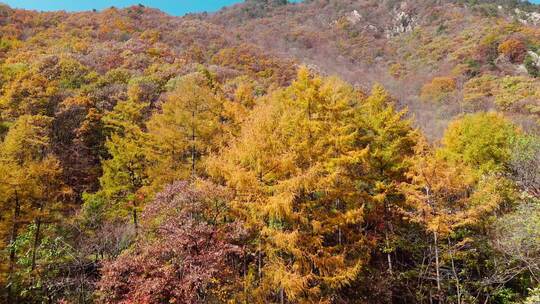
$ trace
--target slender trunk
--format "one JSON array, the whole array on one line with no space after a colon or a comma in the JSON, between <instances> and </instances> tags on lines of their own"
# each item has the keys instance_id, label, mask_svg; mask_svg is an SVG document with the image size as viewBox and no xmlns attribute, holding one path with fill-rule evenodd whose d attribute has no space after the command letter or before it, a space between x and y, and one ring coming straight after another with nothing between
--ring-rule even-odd
<instances>
[{"instance_id":1,"label":"slender trunk","mask_svg":"<svg viewBox=\"0 0 540 304\"><path fill-rule=\"evenodd\" d=\"M195 150L196 152L195 145L195 113L196 112L192 111L192 126L191 139L192 143L191 148L191 160L192 164L191 169L192 177L196 176L195 175L195 162L196 164L195 157Z\"/></svg>"},{"instance_id":2,"label":"slender trunk","mask_svg":"<svg viewBox=\"0 0 540 304\"><path fill-rule=\"evenodd\" d=\"M20 203L17 191L15 189L15 203L13 212L12 223L12 227L10 237L10 248L9 261L8 278L7 299L7 303L14 303L14 304L18 303L17 297L13 295L12 284L13 286L13 276L15 268L16 260L16 249L13 245L17 238L18 230L18 223L20 215Z\"/></svg>"},{"instance_id":3,"label":"slender trunk","mask_svg":"<svg viewBox=\"0 0 540 304\"><path fill-rule=\"evenodd\" d=\"M247 254L245 254L246 250L244 247L243 252L244 253L243 260L243 277L246 278L247 274Z\"/></svg>"},{"instance_id":4,"label":"slender trunk","mask_svg":"<svg viewBox=\"0 0 540 304\"><path fill-rule=\"evenodd\" d=\"M388 205L386 201L384 203L384 211L385 231L386 252L387 255L388 271L391 276L393 273L393 269L391 253L390 247L389 232L390 228L388 212Z\"/></svg>"},{"instance_id":5,"label":"slender trunk","mask_svg":"<svg viewBox=\"0 0 540 304\"><path fill-rule=\"evenodd\" d=\"M453 250L451 250L450 253L450 255L452 270L456 283L457 300L457 304L461 304L461 294L460 283L455 266L453 255ZM448 239L448 244L450 247L450 239Z\"/></svg>"},{"instance_id":6,"label":"slender trunk","mask_svg":"<svg viewBox=\"0 0 540 304\"><path fill-rule=\"evenodd\" d=\"M439 256L438 245L438 235L436 231L433 233L434 241L435 258L436 270L436 275L437 289L437 293L439 297L441 294L440 274Z\"/></svg>"},{"instance_id":7,"label":"slender trunk","mask_svg":"<svg viewBox=\"0 0 540 304\"><path fill-rule=\"evenodd\" d=\"M390 240L389 236L390 226L388 218L388 212L387 205L386 201L384 205L386 207L384 208L385 214L385 243L387 259L388 267L388 274L390 275L390 279L392 279L393 275L393 270L392 255L391 257L392 251L390 245ZM391 287L389 290L389 301L393 303L393 290Z\"/></svg>"},{"instance_id":8,"label":"slender trunk","mask_svg":"<svg viewBox=\"0 0 540 304\"><path fill-rule=\"evenodd\" d=\"M36 266L36 262L37 250L39 246L40 238L40 234L42 222L41 216L36 219L36 229L34 237L34 241L33 245L32 254L31 268L32 272L34 270Z\"/></svg>"},{"instance_id":9,"label":"slender trunk","mask_svg":"<svg viewBox=\"0 0 540 304\"><path fill-rule=\"evenodd\" d=\"M279 292L280 300L280 304L284 304L285 303L284 294L284 289L285 288L281 287Z\"/></svg>"},{"instance_id":10,"label":"slender trunk","mask_svg":"<svg viewBox=\"0 0 540 304\"><path fill-rule=\"evenodd\" d=\"M311 111L311 101L308 101L307 108L308 120L311 120L312 116Z\"/></svg>"},{"instance_id":11,"label":"slender trunk","mask_svg":"<svg viewBox=\"0 0 540 304\"><path fill-rule=\"evenodd\" d=\"M335 227L338 233L338 243L341 247L342 243L342 231L339 225L338 225ZM340 210L340 200L339 198L335 200L335 208L336 210Z\"/></svg>"},{"instance_id":12,"label":"slender trunk","mask_svg":"<svg viewBox=\"0 0 540 304\"><path fill-rule=\"evenodd\" d=\"M133 203L133 207L132 212L133 222L135 230L135 236L138 236L139 225L138 224L137 204L134 199Z\"/></svg>"},{"instance_id":13,"label":"slender trunk","mask_svg":"<svg viewBox=\"0 0 540 304\"><path fill-rule=\"evenodd\" d=\"M247 256L245 246L243 249L244 256L243 257L243 275L244 293L244 298L243 303L246 304L248 303L248 283L246 279L247 275Z\"/></svg>"},{"instance_id":14,"label":"slender trunk","mask_svg":"<svg viewBox=\"0 0 540 304\"><path fill-rule=\"evenodd\" d=\"M142 187L142 183L137 180L136 175L134 169L132 169L132 165L131 161L128 170L129 174L131 183L131 187L134 194L136 194L137 190L141 187ZM133 206L132 207L132 218L135 230L135 234L137 237L139 228L138 223L137 207L138 205L136 201L138 197L134 197L132 201L131 202Z\"/></svg>"},{"instance_id":15,"label":"slender trunk","mask_svg":"<svg viewBox=\"0 0 540 304\"><path fill-rule=\"evenodd\" d=\"M258 257L258 272L259 280L262 280L262 259L261 250L259 246Z\"/></svg>"},{"instance_id":16,"label":"slender trunk","mask_svg":"<svg viewBox=\"0 0 540 304\"><path fill-rule=\"evenodd\" d=\"M440 273L439 255L438 244L438 235L437 231L433 231L433 239L435 254L435 264L436 272L437 294L437 302L440 303L441 292ZM427 197L427 202L429 206L433 209L433 205L431 201L431 189L427 186L426 185L425 189Z\"/></svg>"},{"instance_id":17,"label":"slender trunk","mask_svg":"<svg viewBox=\"0 0 540 304\"><path fill-rule=\"evenodd\" d=\"M393 269L392 262L391 253L388 249L390 245L388 236L388 232L386 232L385 234L386 239L387 255L388 271L391 276L393 273Z\"/></svg>"},{"instance_id":18,"label":"slender trunk","mask_svg":"<svg viewBox=\"0 0 540 304\"><path fill-rule=\"evenodd\" d=\"M80 277L79 286L80 286L79 297L79 302L80 304L84 304L86 302L85 299L85 290L84 283L86 280L86 276L85 278L84 273L83 271L83 276Z\"/></svg>"},{"instance_id":19,"label":"slender trunk","mask_svg":"<svg viewBox=\"0 0 540 304\"><path fill-rule=\"evenodd\" d=\"M41 203L39 209L39 213L35 221L36 226L36 230L35 232L32 253L31 269L32 271L35 269L36 265L36 261L37 251L39 246L40 240L40 235L42 223L42 219L41 215L43 212L45 203Z\"/></svg>"},{"instance_id":20,"label":"slender trunk","mask_svg":"<svg viewBox=\"0 0 540 304\"><path fill-rule=\"evenodd\" d=\"M313 158L312 151L313 143L313 139L311 127L311 123L308 123L308 138L309 156L308 158L310 163L311 163ZM311 109L311 101L308 101L307 108L307 116L309 122L311 122L312 118Z\"/></svg>"}]
</instances>

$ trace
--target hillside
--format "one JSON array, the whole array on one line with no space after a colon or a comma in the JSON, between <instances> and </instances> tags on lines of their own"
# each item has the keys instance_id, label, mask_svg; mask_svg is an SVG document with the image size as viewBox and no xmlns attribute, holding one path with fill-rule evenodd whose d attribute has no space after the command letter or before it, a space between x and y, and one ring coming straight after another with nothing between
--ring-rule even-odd
<instances>
[{"instance_id":1,"label":"hillside","mask_svg":"<svg viewBox=\"0 0 540 304\"><path fill-rule=\"evenodd\" d=\"M311 67L320 72L331 75L335 74L366 90L374 83L381 83L416 115L417 122L434 139L439 138L449 119L462 111L475 111L480 109L493 108L504 111L530 127L529 119L537 120L538 105L534 98L538 93L537 74L538 56L535 52L538 47L538 6L516 1L481 1L473 4L462 1L306 1L300 4L275 6L265 9L258 7L253 1L224 10L206 19L215 24L224 26L245 42L254 44L281 57L292 58ZM497 47L506 41L510 43L518 40L519 49L506 51L520 53L509 56ZM434 112L443 107L444 115L434 116Z\"/></svg>"},{"instance_id":2,"label":"hillside","mask_svg":"<svg viewBox=\"0 0 540 304\"><path fill-rule=\"evenodd\" d=\"M333 303L453 303L540 304L540 19L540 7L523 1L380 0L306 0L295 4L282 0L248 0L219 11L175 17L144 5L84 12L36 12L0 5L0 303Z\"/></svg>"}]
</instances>

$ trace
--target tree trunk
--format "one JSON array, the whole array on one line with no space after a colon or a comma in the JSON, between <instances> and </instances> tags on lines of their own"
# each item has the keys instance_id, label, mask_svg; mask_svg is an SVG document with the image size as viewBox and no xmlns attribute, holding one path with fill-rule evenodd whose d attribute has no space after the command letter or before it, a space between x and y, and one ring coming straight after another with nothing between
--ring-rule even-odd
<instances>
[{"instance_id":1,"label":"tree trunk","mask_svg":"<svg viewBox=\"0 0 540 304\"><path fill-rule=\"evenodd\" d=\"M41 214L43 211L44 207L44 203L43 202L40 206L39 210L39 214L35 221L36 227L36 229L34 237L34 241L32 251L32 255L31 268L32 272L35 269L36 265L36 261L37 251L40 241L40 236L42 221Z\"/></svg>"},{"instance_id":2,"label":"tree trunk","mask_svg":"<svg viewBox=\"0 0 540 304\"><path fill-rule=\"evenodd\" d=\"M133 207L132 212L133 222L135 230L135 235L138 236L139 225L138 224L137 204L134 199L133 203Z\"/></svg>"},{"instance_id":3,"label":"tree trunk","mask_svg":"<svg viewBox=\"0 0 540 304\"><path fill-rule=\"evenodd\" d=\"M457 304L461 304L461 294L460 283L455 266L453 255L453 250L451 250L450 253L451 262L452 270L456 283L457 300ZM451 245L450 240L451 239L448 239L448 243L449 247Z\"/></svg>"},{"instance_id":4,"label":"tree trunk","mask_svg":"<svg viewBox=\"0 0 540 304\"><path fill-rule=\"evenodd\" d=\"M387 255L388 271L391 276L393 273L393 268L392 264L391 251L390 253L388 249L390 244L389 242L388 233L387 231L385 234L386 239Z\"/></svg>"},{"instance_id":5,"label":"tree trunk","mask_svg":"<svg viewBox=\"0 0 540 304\"><path fill-rule=\"evenodd\" d=\"M441 292L440 273L439 257L438 244L438 235L436 231L434 231L433 234L434 239L434 243L436 271L437 292L439 298L441 296Z\"/></svg>"},{"instance_id":6,"label":"tree trunk","mask_svg":"<svg viewBox=\"0 0 540 304\"><path fill-rule=\"evenodd\" d=\"M132 166L133 166L132 162L131 161L128 167L129 177L130 175L131 186L133 194L136 194L137 190L141 188L143 183L138 181L136 177L136 174ZM137 207L138 205L136 200L139 199L135 196L131 202L133 206L132 213L132 217L135 230L135 234L137 237L139 228L138 224Z\"/></svg>"},{"instance_id":7,"label":"tree trunk","mask_svg":"<svg viewBox=\"0 0 540 304\"><path fill-rule=\"evenodd\" d=\"M384 206L384 212L385 232L384 230L385 236L385 241L388 267L388 271L391 276L393 273L393 269L391 253L390 248L389 231L391 230L388 212L388 205L385 199Z\"/></svg>"},{"instance_id":8,"label":"tree trunk","mask_svg":"<svg viewBox=\"0 0 540 304\"><path fill-rule=\"evenodd\" d=\"M441 292L440 271L439 257L438 242L438 235L437 231L433 231L433 239L435 254L435 264L436 272L437 294L437 298L439 304L440 302ZM425 189L425 193L426 191L428 205L432 208L434 208L434 207L431 201L431 191L430 187L426 186Z\"/></svg>"},{"instance_id":9,"label":"tree trunk","mask_svg":"<svg viewBox=\"0 0 540 304\"><path fill-rule=\"evenodd\" d=\"M279 292L280 300L280 304L284 304L285 302L284 293L284 289L285 288L281 287Z\"/></svg>"},{"instance_id":10,"label":"tree trunk","mask_svg":"<svg viewBox=\"0 0 540 304\"><path fill-rule=\"evenodd\" d=\"M387 214L387 205L385 201L385 243L388 267L388 273L390 276L390 280L394 279L393 278L393 267L392 258L391 253L392 255L392 250L390 250L390 240L389 236L390 226ZM394 293L392 288L389 288L389 302L393 302Z\"/></svg>"},{"instance_id":11,"label":"tree trunk","mask_svg":"<svg viewBox=\"0 0 540 304\"><path fill-rule=\"evenodd\" d=\"M243 303L246 304L248 303L248 284L246 279L247 275L247 258L246 249L244 245L243 251L244 255L243 253L243 288L244 296Z\"/></svg>"},{"instance_id":12,"label":"tree trunk","mask_svg":"<svg viewBox=\"0 0 540 304\"><path fill-rule=\"evenodd\" d=\"M258 256L258 271L259 281L263 280L262 279L262 260L261 249L259 245Z\"/></svg>"},{"instance_id":13,"label":"tree trunk","mask_svg":"<svg viewBox=\"0 0 540 304\"><path fill-rule=\"evenodd\" d=\"M192 129L191 139L192 143L191 148L191 160L192 164L191 169L192 177L196 176L195 175L195 162L196 164L195 155L195 150L196 152L195 145L195 113L196 112L192 111Z\"/></svg>"},{"instance_id":14,"label":"tree trunk","mask_svg":"<svg viewBox=\"0 0 540 304\"><path fill-rule=\"evenodd\" d=\"M15 268L16 260L16 251L13 245L17 238L18 230L18 223L20 215L20 204L17 191L15 189L15 204L13 212L12 223L12 227L10 237L10 243L11 247L10 248L9 261L8 278L7 299L7 303L14 303L14 304L18 303L17 297L13 295L12 284L13 286L13 276Z\"/></svg>"}]
</instances>

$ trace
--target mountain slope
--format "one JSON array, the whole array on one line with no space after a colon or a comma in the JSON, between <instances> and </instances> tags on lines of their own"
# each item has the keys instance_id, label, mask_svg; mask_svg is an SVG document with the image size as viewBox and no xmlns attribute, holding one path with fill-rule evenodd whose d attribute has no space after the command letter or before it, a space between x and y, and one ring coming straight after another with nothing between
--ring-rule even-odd
<instances>
[{"instance_id":1,"label":"mountain slope","mask_svg":"<svg viewBox=\"0 0 540 304\"><path fill-rule=\"evenodd\" d=\"M0 4L0 303L190 303L317 303L340 304L478 303L501 304L534 302L540 290L540 35L538 7L521 1L379 0L311 0L293 4L283 0L249 0L214 13L174 17L143 5L77 13L20 11Z\"/></svg>"},{"instance_id":2,"label":"mountain slope","mask_svg":"<svg viewBox=\"0 0 540 304\"><path fill-rule=\"evenodd\" d=\"M536 53L539 43L537 6L516 1L485 1L472 5L454 1L336 1L307 1L297 4L267 6L262 10L252 1L229 8L207 18L213 23L223 26L244 41L252 43L281 57L292 58L327 74L336 74L361 87L367 88L376 82L382 83L396 96L413 111L422 127L435 138L440 136L442 128L433 126L437 124L444 126L444 122L459 112L490 108L494 107L507 112L528 127L534 126L538 105L534 98L539 95L535 72L539 64ZM474 94L474 86L483 75L490 75L490 87L500 87L502 82L512 82L516 88L492 89L480 98L469 96ZM515 39L524 45L518 59L511 63L499 47L503 42ZM430 84L435 77L442 77L450 82L451 88L437 88L438 84ZM446 117L429 117L438 108L445 108ZM531 92L521 92L519 86L531 88ZM464 99L471 102L458 105ZM509 100L507 95L518 95ZM442 92L427 92L434 89Z\"/></svg>"}]
</instances>

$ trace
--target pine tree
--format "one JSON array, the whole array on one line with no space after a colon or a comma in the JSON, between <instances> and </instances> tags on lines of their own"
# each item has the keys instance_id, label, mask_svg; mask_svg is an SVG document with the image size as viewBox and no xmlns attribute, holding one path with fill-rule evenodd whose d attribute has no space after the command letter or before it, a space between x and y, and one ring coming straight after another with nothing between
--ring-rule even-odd
<instances>
[{"instance_id":1,"label":"pine tree","mask_svg":"<svg viewBox=\"0 0 540 304\"><path fill-rule=\"evenodd\" d=\"M354 109L357 97L353 89L336 79L323 79L311 76L307 69L300 69L297 80L289 88L277 92L257 106L243 128L239 140L219 158L211 161L215 175L226 180L237 193L237 200L231 204L252 229L260 231L254 247L256 259L252 269L258 273L249 285L253 285L254 291L246 294L246 301L276 301L280 302L327 301L338 295L339 290L352 282L357 276L366 260L365 244L361 225L363 221L363 206L368 199L367 194L357 190L354 178L364 167L363 162L367 149L355 147Z\"/></svg>"},{"instance_id":2,"label":"pine tree","mask_svg":"<svg viewBox=\"0 0 540 304\"><path fill-rule=\"evenodd\" d=\"M159 113L155 113L150 119L147 125L152 147L148 151L148 157L152 164L148 169L148 174L154 188L158 188L172 182L200 175L202 171L202 164L201 159L210 152L216 150L218 143L218 138L222 135L223 101L206 82L206 78L198 72L184 77L176 81L174 90L168 95Z\"/></svg>"},{"instance_id":3,"label":"pine tree","mask_svg":"<svg viewBox=\"0 0 540 304\"><path fill-rule=\"evenodd\" d=\"M136 234L139 226L138 212L144 201L144 195L139 190L148 183L146 171L148 163L145 152L145 134L142 128L144 124L144 114L148 104L130 100L119 102L114 109L103 118L106 128L111 130L105 145L110 158L102 160L103 174L100 179L101 191L96 195L102 195L109 200L109 209L112 217L123 217L130 213Z\"/></svg>"},{"instance_id":4,"label":"pine tree","mask_svg":"<svg viewBox=\"0 0 540 304\"><path fill-rule=\"evenodd\" d=\"M12 289L16 286L15 279L17 259L17 249L14 245L21 231L31 222L35 227L32 244L28 250L30 257L29 274L36 275L37 266L36 261L38 248L41 242L43 225L54 223L65 207L63 203L64 199L70 196L70 190L62 183L61 168L59 162L50 152L50 129L52 118L38 115L34 116L22 115L10 129L0 148L0 165L5 171L0 182L1 186L5 191L2 200L2 207L12 216L1 219L3 228L9 231L3 231L3 238L8 240L9 247L8 272L8 300L17 301Z\"/></svg>"},{"instance_id":5,"label":"pine tree","mask_svg":"<svg viewBox=\"0 0 540 304\"><path fill-rule=\"evenodd\" d=\"M0 277L0 283L7 287L4 299L7 303L17 303L16 288L17 254L16 249L13 245L17 239L21 230L31 221L31 207L27 198L27 190L28 183L22 171L12 163L7 162L3 158L0 167L0 190L2 194L0 197L0 208L1 212L0 221L0 248L5 249L0 260L0 267L2 275Z\"/></svg>"},{"instance_id":6,"label":"pine tree","mask_svg":"<svg viewBox=\"0 0 540 304\"><path fill-rule=\"evenodd\" d=\"M434 252L436 287L436 299L441 301L443 297L441 272L441 256L440 251L441 241L448 237L456 225L460 224L465 218L469 200L469 193L473 190L475 179L472 170L465 165L458 163L452 164L434 155L434 151L423 138L416 147L416 155L411 160L411 166L408 173L411 182L402 184L402 188L406 196L406 206L404 210L405 215L413 222L420 223L432 239Z\"/></svg>"},{"instance_id":7,"label":"pine tree","mask_svg":"<svg viewBox=\"0 0 540 304\"><path fill-rule=\"evenodd\" d=\"M504 208L508 209L511 203L517 200L515 185L503 176L489 172L479 177L477 167L469 165L462 161L450 160L445 157L444 148L434 149L423 138L416 147L416 155L410 159L410 168L407 174L411 181L402 184L401 188L406 197L406 203L402 211L406 218L413 222L420 224L431 238L434 252L434 268L436 281L436 297L440 301L444 301L445 297L451 295L445 290L443 274L440 272L446 262L446 268L451 270L453 288L456 292L456 299L460 304L462 294L459 276L460 271L455 264L455 259L458 254L455 243L467 244L472 242L475 237L474 231L478 232L487 230L492 221L492 217Z\"/></svg>"},{"instance_id":8,"label":"pine tree","mask_svg":"<svg viewBox=\"0 0 540 304\"><path fill-rule=\"evenodd\" d=\"M384 242L382 252L385 253L388 266L387 270L389 274L393 273L392 253L395 249L395 244L394 224L399 224L400 216L398 212L403 199L397 186L406 179L405 174L408 168L407 158L414 155L414 147L418 138L418 132L412 128L411 120L405 119L406 110L396 111L394 107L394 100L382 86L375 84L369 96L363 99L356 114L357 140L359 145L368 147L369 151L366 155L367 166L368 170L357 178L362 181L363 187L372 197L369 207L370 211L366 220L376 227L375 235L383 234Z\"/></svg>"}]
</instances>

